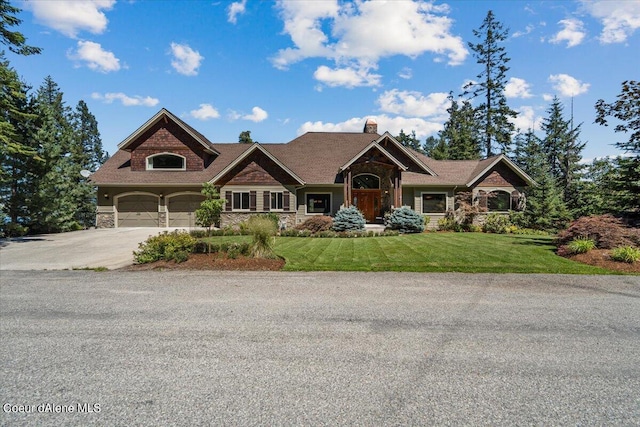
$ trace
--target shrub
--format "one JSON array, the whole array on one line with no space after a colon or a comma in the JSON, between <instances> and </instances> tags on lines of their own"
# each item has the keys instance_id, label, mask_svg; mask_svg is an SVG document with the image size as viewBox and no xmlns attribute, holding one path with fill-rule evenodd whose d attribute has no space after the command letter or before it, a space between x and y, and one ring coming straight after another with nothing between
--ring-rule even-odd
<instances>
[{"instance_id":1,"label":"shrub","mask_svg":"<svg viewBox=\"0 0 640 427\"><path fill-rule=\"evenodd\" d=\"M301 224L295 227L298 230L307 230L313 233L323 232L331 230L333 223L333 219L328 216L321 215L312 217L306 220Z\"/></svg>"},{"instance_id":2,"label":"shrub","mask_svg":"<svg viewBox=\"0 0 640 427\"><path fill-rule=\"evenodd\" d=\"M260 258L274 258L273 249L275 236L277 232L277 226L270 218L263 216L252 216L246 223L247 230L253 236L252 243L251 255Z\"/></svg>"},{"instance_id":3,"label":"shrub","mask_svg":"<svg viewBox=\"0 0 640 427\"><path fill-rule=\"evenodd\" d=\"M420 233L424 231L424 219L419 213L406 206L394 209L389 217L386 225L388 229L397 230L402 233Z\"/></svg>"},{"instance_id":4,"label":"shrub","mask_svg":"<svg viewBox=\"0 0 640 427\"><path fill-rule=\"evenodd\" d=\"M361 212L354 206L345 207L341 208L336 214L333 222L332 229L337 232L350 231L362 231L365 227L365 220Z\"/></svg>"},{"instance_id":5,"label":"shrub","mask_svg":"<svg viewBox=\"0 0 640 427\"><path fill-rule=\"evenodd\" d=\"M437 229L440 231L450 231L459 232L463 231L462 225L454 218L453 214L448 213L445 217L438 220L437 225Z\"/></svg>"},{"instance_id":6,"label":"shrub","mask_svg":"<svg viewBox=\"0 0 640 427\"><path fill-rule=\"evenodd\" d=\"M617 247L611 251L611 258L615 261L621 262L632 263L637 262L640 258L640 249L636 248L632 246L625 246L621 247Z\"/></svg>"},{"instance_id":7,"label":"shrub","mask_svg":"<svg viewBox=\"0 0 640 427\"><path fill-rule=\"evenodd\" d=\"M588 252L591 250L595 249L596 245L593 239L586 238L582 237L584 238L579 238L574 240L570 242L567 246L568 251L574 254L579 254Z\"/></svg>"},{"instance_id":8,"label":"shrub","mask_svg":"<svg viewBox=\"0 0 640 427\"><path fill-rule=\"evenodd\" d=\"M170 233L164 232L155 236L150 236L146 241L139 244L138 251L133 252L135 262L140 264L153 262L161 260L173 260L177 262L182 262L188 260L188 254L193 252L196 246L197 240L191 236L188 232L176 230Z\"/></svg>"},{"instance_id":9,"label":"shrub","mask_svg":"<svg viewBox=\"0 0 640 427\"><path fill-rule=\"evenodd\" d=\"M509 217L505 215L496 213L489 213L486 217L482 226L483 232L490 233L503 234L507 233L510 225Z\"/></svg>"},{"instance_id":10,"label":"shrub","mask_svg":"<svg viewBox=\"0 0 640 427\"><path fill-rule=\"evenodd\" d=\"M604 249L610 249L623 246L633 246L640 238L640 231L636 228L628 227L622 220L611 215L607 215L584 217L578 219L572 222L567 229L559 233L556 242L558 246L565 245L578 238L589 238L594 240L597 248Z\"/></svg>"}]
</instances>

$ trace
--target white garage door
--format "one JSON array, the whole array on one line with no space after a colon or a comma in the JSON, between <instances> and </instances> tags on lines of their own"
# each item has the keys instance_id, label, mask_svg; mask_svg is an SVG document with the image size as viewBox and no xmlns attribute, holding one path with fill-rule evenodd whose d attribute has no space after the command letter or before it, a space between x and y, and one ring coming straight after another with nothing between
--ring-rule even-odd
<instances>
[{"instance_id":1,"label":"white garage door","mask_svg":"<svg viewBox=\"0 0 640 427\"><path fill-rule=\"evenodd\" d=\"M196 227L196 222L195 211L200 205L204 198L202 195L182 195L169 198L168 205L168 209L169 227Z\"/></svg>"},{"instance_id":2,"label":"white garage door","mask_svg":"<svg viewBox=\"0 0 640 427\"><path fill-rule=\"evenodd\" d=\"M132 195L120 198L117 205L118 213L118 227L158 227L158 198L146 195Z\"/></svg>"}]
</instances>

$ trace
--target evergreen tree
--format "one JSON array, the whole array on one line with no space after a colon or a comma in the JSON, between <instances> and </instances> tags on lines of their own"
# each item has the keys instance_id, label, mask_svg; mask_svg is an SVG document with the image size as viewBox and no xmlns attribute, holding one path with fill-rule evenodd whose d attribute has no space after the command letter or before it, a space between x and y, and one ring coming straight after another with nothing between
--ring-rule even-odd
<instances>
[{"instance_id":1,"label":"evergreen tree","mask_svg":"<svg viewBox=\"0 0 640 427\"><path fill-rule=\"evenodd\" d=\"M433 136L426 137L423 147L423 151L427 156L436 160L448 160L448 148L445 142L441 138L437 138Z\"/></svg>"},{"instance_id":2,"label":"evergreen tree","mask_svg":"<svg viewBox=\"0 0 640 427\"><path fill-rule=\"evenodd\" d=\"M449 114L449 119L444 123L444 128L439 135L441 140L447 147L447 158L453 160L471 160L480 158L481 147L479 146L480 136L478 132L478 126L475 119L475 111L469 101L463 101L462 106L454 99L452 93L449 97L451 104L447 111Z\"/></svg>"},{"instance_id":3,"label":"evergreen tree","mask_svg":"<svg viewBox=\"0 0 640 427\"><path fill-rule=\"evenodd\" d=\"M595 159L591 164L587 166L585 175L582 184L582 205L579 210L579 216L601 215L607 213L616 213L620 212L619 199L614 189L619 179L619 173L616 160L611 160L606 157L601 159Z\"/></svg>"},{"instance_id":4,"label":"evergreen tree","mask_svg":"<svg viewBox=\"0 0 640 427\"><path fill-rule=\"evenodd\" d=\"M254 142L251 137L251 131L247 131L249 130L245 131L242 131L239 135L239 143L245 143L250 144L254 143Z\"/></svg>"},{"instance_id":5,"label":"evergreen tree","mask_svg":"<svg viewBox=\"0 0 640 427\"><path fill-rule=\"evenodd\" d=\"M618 141L615 145L626 153L629 157L619 157L618 162L620 179L615 185L614 189L618 191L619 200L622 210L631 213L640 213L640 81L630 81L622 82L622 89L615 102L606 104L602 99L598 100L595 106L597 112L596 123L608 127L608 118L613 117L620 122L615 126L614 131L623 133L629 136L628 141Z\"/></svg>"},{"instance_id":6,"label":"evergreen tree","mask_svg":"<svg viewBox=\"0 0 640 427\"><path fill-rule=\"evenodd\" d=\"M509 151L511 140L511 135L515 130L515 126L508 119L517 117L517 112L508 107L504 93L507 80L506 74L509 69L506 65L510 60L502 43L508 38L508 32L500 22L496 20L493 12L489 11L480 28L473 31L474 35L481 40L477 43L468 43L468 47L472 50L477 61L483 68L477 76L479 82L471 82L465 86L465 95L471 94L473 98L481 98L483 102L476 108L477 118L481 130L485 153L487 157L493 156L495 148L505 153Z\"/></svg>"},{"instance_id":7,"label":"evergreen tree","mask_svg":"<svg viewBox=\"0 0 640 427\"><path fill-rule=\"evenodd\" d=\"M424 153L419 140L416 136L415 130L412 130L411 134L408 135L404 133L403 129L401 129L400 134L394 138L404 146L412 149L420 153Z\"/></svg>"},{"instance_id":8,"label":"evergreen tree","mask_svg":"<svg viewBox=\"0 0 640 427\"><path fill-rule=\"evenodd\" d=\"M556 96L547 111L548 117L544 119L541 127L545 135L543 141L542 148L550 168L551 173L558 186L563 192L563 197L568 208L573 212L581 207L580 187L583 167L580 163L582 159L581 153L586 144L579 142L580 124L573 129L570 119L565 120L563 116L563 105Z\"/></svg>"},{"instance_id":9,"label":"evergreen tree","mask_svg":"<svg viewBox=\"0 0 640 427\"><path fill-rule=\"evenodd\" d=\"M15 16L22 10L11 5L7 0L0 0L0 42L8 47L11 52L21 55L27 55L38 54L41 52L41 48L26 45L26 37L21 33L17 31L11 31L8 27L14 27L19 25L23 21Z\"/></svg>"}]
</instances>

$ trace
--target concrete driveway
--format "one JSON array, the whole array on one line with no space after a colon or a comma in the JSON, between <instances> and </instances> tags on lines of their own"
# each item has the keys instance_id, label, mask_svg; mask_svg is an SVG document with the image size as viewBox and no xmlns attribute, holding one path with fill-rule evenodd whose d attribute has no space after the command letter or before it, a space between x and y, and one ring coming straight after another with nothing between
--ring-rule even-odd
<instances>
[{"instance_id":1,"label":"concrete driveway","mask_svg":"<svg viewBox=\"0 0 640 427\"><path fill-rule=\"evenodd\" d=\"M119 268L133 263L132 252L138 248L138 244L151 236L166 230L171 231L175 228L168 229L150 228L116 228L114 229L93 229L65 233L31 236L23 238L0 240L0 270L60 270L64 269L105 267L109 269Z\"/></svg>"}]
</instances>

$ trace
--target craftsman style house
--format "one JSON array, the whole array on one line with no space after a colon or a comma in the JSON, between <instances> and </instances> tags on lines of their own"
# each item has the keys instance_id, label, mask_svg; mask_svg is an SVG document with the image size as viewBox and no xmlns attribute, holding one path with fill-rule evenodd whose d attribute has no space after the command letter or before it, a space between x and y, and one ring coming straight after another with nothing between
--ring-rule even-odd
<instances>
[{"instance_id":1,"label":"craftsman style house","mask_svg":"<svg viewBox=\"0 0 640 427\"><path fill-rule=\"evenodd\" d=\"M97 227L195 227L195 210L204 198L200 193L204 181L216 185L225 203L220 226L237 224L253 213L276 212L289 227L297 224L314 215L334 215L342 206L355 205L364 215L368 222L381 222L384 213L404 205L430 217L432 227L449 210L454 209L454 195L461 191L472 191L475 202L485 205L489 211L506 212L519 207L525 188L533 182L523 171L503 155L472 161L437 161L403 146L387 132L379 135L375 121L367 120L363 133L331 132L309 132L285 144L270 144L214 143L167 110L162 109L120 144L119 149L91 178L98 188Z\"/></svg>"}]
</instances>

